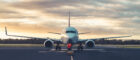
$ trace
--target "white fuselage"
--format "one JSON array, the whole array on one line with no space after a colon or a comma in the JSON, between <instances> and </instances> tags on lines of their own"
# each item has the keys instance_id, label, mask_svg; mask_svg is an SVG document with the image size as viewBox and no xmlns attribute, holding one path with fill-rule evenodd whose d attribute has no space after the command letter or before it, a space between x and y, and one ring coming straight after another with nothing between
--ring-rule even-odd
<instances>
[{"instance_id":1,"label":"white fuselage","mask_svg":"<svg viewBox=\"0 0 140 60\"><path fill-rule=\"evenodd\" d=\"M65 44L69 43L73 44L77 43L78 39L79 39L78 32L74 27L67 27L65 31L65 36L61 37L63 43Z\"/></svg>"}]
</instances>

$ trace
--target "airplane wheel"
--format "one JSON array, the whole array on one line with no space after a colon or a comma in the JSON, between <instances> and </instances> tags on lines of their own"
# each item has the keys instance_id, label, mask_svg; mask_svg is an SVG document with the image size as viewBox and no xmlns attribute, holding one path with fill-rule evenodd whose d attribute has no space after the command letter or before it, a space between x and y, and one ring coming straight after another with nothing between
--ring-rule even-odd
<instances>
[{"instance_id":1,"label":"airplane wheel","mask_svg":"<svg viewBox=\"0 0 140 60\"><path fill-rule=\"evenodd\" d=\"M81 51L83 51L83 46L81 46Z\"/></svg>"},{"instance_id":2,"label":"airplane wheel","mask_svg":"<svg viewBox=\"0 0 140 60\"><path fill-rule=\"evenodd\" d=\"M78 46L77 49L79 51L83 51L83 46Z\"/></svg>"},{"instance_id":3,"label":"airplane wheel","mask_svg":"<svg viewBox=\"0 0 140 60\"><path fill-rule=\"evenodd\" d=\"M59 50L60 52L61 48L60 46L56 46L56 50Z\"/></svg>"},{"instance_id":4,"label":"airplane wheel","mask_svg":"<svg viewBox=\"0 0 140 60\"><path fill-rule=\"evenodd\" d=\"M59 45L59 49L61 52L61 47Z\"/></svg>"}]
</instances>

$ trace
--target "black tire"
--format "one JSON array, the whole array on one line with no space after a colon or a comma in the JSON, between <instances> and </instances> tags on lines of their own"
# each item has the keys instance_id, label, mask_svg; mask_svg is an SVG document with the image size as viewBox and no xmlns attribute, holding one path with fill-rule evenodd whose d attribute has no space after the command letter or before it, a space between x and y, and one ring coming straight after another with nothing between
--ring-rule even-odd
<instances>
[{"instance_id":1,"label":"black tire","mask_svg":"<svg viewBox=\"0 0 140 60\"><path fill-rule=\"evenodd\" d=\"M83 51L83 46L78 46L77 49L79 51Z\"/></svg>"},{"instance_id":2,"label":"black tire","mask_svg":"<svg viewBox=\"0 0 140 60\"><path fill-rule=\"evenodd\" d=\"M57 52L58 48L56 45L56 50Z\"/></svg>"},{"instance_id":3,"label":"black tire","mask_svg":"<svg viewBox=\"0 0 140 60\"><path fill-rule=\"evenodd\" d=\"M56 46L56 51L60 50L59 51L61 50L61 47L60 46Z\"/></svg>"},{"instance_id":4,"label":"black tire","mask_svg":"<svg viewBox=\"0 0 140 60\"><path fill-rule=\"evenodd\" d=\"M80 47L81 51L83 51L83 46Z\"/></svg>"},{"instance_id":5,"label":"black tire","mask_svg":"<svg viewBox=\"0 0 140 60\"><path fill-rule=\"evenodd\" d=\"M61 51L61 47L59 45L59 51Z\"/></svg>"}]
</instances>

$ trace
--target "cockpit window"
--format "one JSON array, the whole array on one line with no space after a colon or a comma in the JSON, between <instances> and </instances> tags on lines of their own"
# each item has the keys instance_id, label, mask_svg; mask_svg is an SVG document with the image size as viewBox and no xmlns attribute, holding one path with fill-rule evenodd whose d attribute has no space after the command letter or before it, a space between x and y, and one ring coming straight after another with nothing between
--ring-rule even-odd
<instances>
[{"instance_id":1,"label":"cockpit window","mask_svg":"<svg viewBox=\"0 0 140 60\"><path fill-rule=\"evenodd\" d=\"M77 33L74 31L66 31L66 33Z\"/></svg>"}]
</instances>

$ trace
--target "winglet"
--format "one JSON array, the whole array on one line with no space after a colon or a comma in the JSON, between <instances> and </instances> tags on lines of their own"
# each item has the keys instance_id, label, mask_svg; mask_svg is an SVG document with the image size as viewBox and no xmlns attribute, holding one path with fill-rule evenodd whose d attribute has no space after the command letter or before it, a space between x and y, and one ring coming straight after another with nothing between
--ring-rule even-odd
<instances>
[{"instance_id":1,"label":"winglet","mask_svg":"<svg viewBox=\"0 0 140 60\"><path fill-rule=\"evenodd\" d=\"M6 26L5 29L5 34L8 35Z\"/></svg>"}]
</instances>

